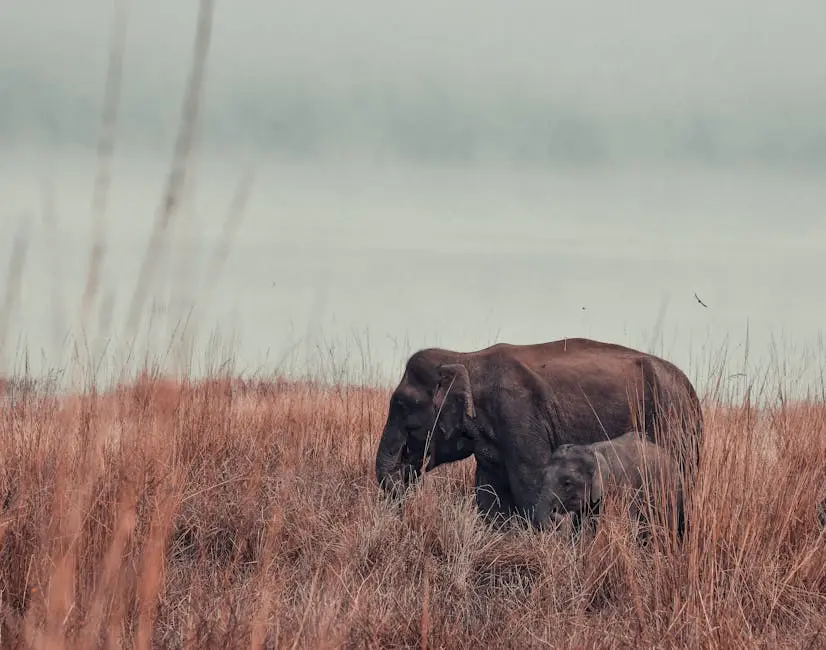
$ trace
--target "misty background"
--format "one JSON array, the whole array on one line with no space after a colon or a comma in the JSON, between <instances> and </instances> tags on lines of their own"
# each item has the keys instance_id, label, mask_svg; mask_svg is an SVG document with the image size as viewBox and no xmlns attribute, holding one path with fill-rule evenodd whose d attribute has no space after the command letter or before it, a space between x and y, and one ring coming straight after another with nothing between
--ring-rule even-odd
<instances>
[{"instance_id":1,"label":"misty background","mask_svg":"<svg viewBox=\"0 0 826 650\"><path fill-rule=\"evenodd\" d=\"M216 348L235 359L237 370L318 368L395 382L410 351L433 344L467 350L499 341L523 343L584 335L650 349L678 362L702 386L712 364L726 362L733 383L749 383L746 353L755 365L786 362L802 370L792 376L819 385L826 262L826 6L821 2L635 2L632 7L593 2L316 2L294 3L236 0L215 5L200 134L190 189L170 231L170 243L157 266L141 332L143 349L166 359L185 319L198 330L195 373ZM28 242L19 293L5 281L5 304L15 304L6 332L4 365L19 368L27 350L30 365L60 367L71 354L65 335L78 336L78 313L93 231L91 200L114 3L88 0L70 5L0 4L0 172L3 275L12 275L15 236ZM198 2L129 2L114 163L107 211L104 280L91 324L84 343L100 357L120 335L161 198L191 63ZM209 269L239 185L250 168L255 176L219 277L209 281Z\"/></svg>"}]
</instances>

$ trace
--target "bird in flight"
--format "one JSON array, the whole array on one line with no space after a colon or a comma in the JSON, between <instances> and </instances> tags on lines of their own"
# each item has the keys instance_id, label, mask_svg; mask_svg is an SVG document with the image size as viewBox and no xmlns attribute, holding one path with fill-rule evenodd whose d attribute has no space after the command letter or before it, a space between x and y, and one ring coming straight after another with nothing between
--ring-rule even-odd
<instances>
[{"instance_id":1,"label":"bird in flight","mask_svg":"<svg viewBox=\"0 0 826 650\"><path fill-rule=\"evenodd\" d=\"M694 296L698 303L704 307L704 308L708 308L708 305L703 302L699 297L695 291Z\"/></svg>"}]
</instances>

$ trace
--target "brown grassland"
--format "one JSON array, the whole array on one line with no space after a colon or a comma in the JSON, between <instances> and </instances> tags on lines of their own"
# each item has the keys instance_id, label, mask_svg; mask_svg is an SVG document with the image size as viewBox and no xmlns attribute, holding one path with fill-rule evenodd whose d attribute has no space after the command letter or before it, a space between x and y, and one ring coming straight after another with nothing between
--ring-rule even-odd
<instances>
[{"instance_id":1,"label":"brown grassland","mask_svg":"<svg viewBox=\"0 0 826 650\"><path fill-rule=\"evenodd\" d=\"M824 647L826 640L826 542L815 521L815 504L826 479L826 403L783 404L759 412L752 406L706 408L707 429L689 536L682 548L644 548L635 543L620 517L606 517L596 536L573 543L560 533L487 529L476 516L472 485L473 459L433 471L409 494L401 514L380 498L373 473L374 451L387 409L387 390L281 381L247 383L227 378L181 383L145 376L110 393L59 398L25 394L3 408L0 423L0 647L133 647L300 647L558 648L605 647Z\"/></svg>"}]
</instances>

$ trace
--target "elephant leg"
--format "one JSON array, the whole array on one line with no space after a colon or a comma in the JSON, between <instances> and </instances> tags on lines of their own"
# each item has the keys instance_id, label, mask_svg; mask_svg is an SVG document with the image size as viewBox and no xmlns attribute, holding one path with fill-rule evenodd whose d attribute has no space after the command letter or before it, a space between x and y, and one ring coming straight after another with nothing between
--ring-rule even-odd
<instances>
[{"instance_id":1,"label":"elephant leg","mask_svg":"<svg viewBox=\"0 0 826 650\"><path fill-rule=\"evenodd\" d=\"M484 520L488 523L500 523L509 518L514 512L514 505L510 489L505 480L489 469L477 465L475 480L475 491L477 507Z\"/></svg>"}]
</instances>

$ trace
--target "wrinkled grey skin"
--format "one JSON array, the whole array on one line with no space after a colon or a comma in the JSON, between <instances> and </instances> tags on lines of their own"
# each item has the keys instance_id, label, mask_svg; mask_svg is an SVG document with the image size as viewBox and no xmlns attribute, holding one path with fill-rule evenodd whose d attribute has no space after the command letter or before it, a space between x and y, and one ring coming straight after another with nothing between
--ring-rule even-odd
<instances>
[{"instance_id":1,"label":"wrinkled grey skin","mask_svg":"<svg viewBox=\"0 0 826 650\"><path fill-rule=\"evenodd\" d=\"M687 471L698 459L703 420L699 400L688 378L674 365L658 357L618 345L583 339L570 339L534 345L499 344L474 352L463 353L440 349L424 349L410 356L400 382L391 397L386 421L378 446L375 465L377 481L389 496L399 496L424 471L473 456L476 462L476 500L479 511L490 522L517 514L529 519L539 493L542 472L554 450L561 444L594 442L618 436L632 429L642 430L651 439L660 441L679 458Z\"/></svg>"},{"instance_id":2,"label":"wrinkled grey skin","mask_svg":"<svg viewBox=\"0 0 826 650\"><path fill-rule=\"evenodd\" d=\"M562 444L553 454L544 473L544 478L534 515L534 523L539 528L546 528L556 524L567 514L572 514L574 531L578 533L583 517L591 520L600 513L605 495L623 492L630 494L629 517L641 522L648 520L649 513L654 513L660 522L672 526L681 539L684 527L683 498L676 461L663 448L652 443L640 432L633 431L614 439L585 445Z\"/></svg>"}]
</instances>

